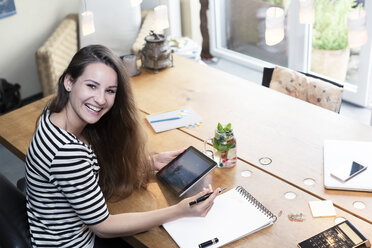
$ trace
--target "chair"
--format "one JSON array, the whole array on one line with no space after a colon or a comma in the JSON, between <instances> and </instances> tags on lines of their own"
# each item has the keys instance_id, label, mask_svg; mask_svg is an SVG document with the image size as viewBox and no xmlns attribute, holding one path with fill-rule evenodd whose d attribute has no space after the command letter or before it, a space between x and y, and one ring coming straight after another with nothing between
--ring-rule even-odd
<instances>
[{"instance_id":1,"label":"chair","mask_svg":"<svg viewBox=\"0 0 372 248\"><path fill-rule=\"evenodd\" d=\"M31 247L30 241L29 228L26 209L26 200L25 195L20 192L5 176L0 173L0 197L1 201L0 208L0 247L4 248L9 247L15 247L20 248L27 247Z\"/></svg>"},{"instance_id":2,"label":"chair","mask_svg":"<svg viewBox=\"0 0 372 248\"><path fill-rule=\"evenodd\" d=\"M16 185L18 190L25 195L26 193L26 182L25 177L23 177L18 180Z\"/></svg>"},{"instance_id":3,"label":"chair","mask_svg":"<svg viewBox=\"0 0 372 248\"><path fill-rule=\"evenodd\" d=\"M57 92L57 82L60 76L68 65L71 59L78 49L78 14L68 14L56 29L43 45L37 51L35 55L38 69L38 72L44 97Z\"/></svg>"},{"instance_id":4,"label":"chair","mask_svg":"<svg viewBox=\"0 0 372 248\"><path fill-rule=\"evenodd\" d=\"M280 92L297 98L335 112L339 113L342 100L343 86L335 82L307 73L297 72L287 68L277 66L274 68L264 68L263 72L262 83L263 86L276 90Z\"/></svg>"}]
</instances>

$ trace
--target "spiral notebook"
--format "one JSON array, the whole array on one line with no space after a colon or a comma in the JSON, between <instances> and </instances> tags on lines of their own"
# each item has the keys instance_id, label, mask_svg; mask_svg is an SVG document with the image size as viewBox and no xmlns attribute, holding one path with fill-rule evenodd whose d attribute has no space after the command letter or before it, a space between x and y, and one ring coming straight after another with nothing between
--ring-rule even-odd
<instances>
[{"instance_id":1,"label":"spiral notebook","mask_svg":"<svg viewBox=\"0 0 372 248\"><path fill-rule=\"evenodd\" d=\"M207 248L219 247L256 232L271 225L276 221L277 217L273 214L242 187L238 186L218 196L215 200L213 206L206 217L193 217L181 218L174 221L163 224L163 226L173 239L177 243L179 247L199 247L199 244L218 237L218 242Z\"/></svg>"}]
</instances>

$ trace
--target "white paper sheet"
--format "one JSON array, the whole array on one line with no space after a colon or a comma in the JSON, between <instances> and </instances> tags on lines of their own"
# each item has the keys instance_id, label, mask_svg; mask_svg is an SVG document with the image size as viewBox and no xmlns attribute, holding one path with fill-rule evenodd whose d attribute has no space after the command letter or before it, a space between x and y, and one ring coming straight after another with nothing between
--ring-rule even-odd
<instances>
[{"instance_id":1,"label":"white paper sheet","mask_svg":"<svg viewBox=\"0 0 372 248\"><path fill-rule=\"evenodd\" d=\"M202 121L201 117L190 107L186 108L178 109L166 112L146 116L146 118L156 133L157 133L177 128L183 127L198 126ZM179 118L177 119L170 119L172 118ZM164 120L162 121L157 121L158 120ZM156 121L158 122L152 122Z\"/></svg>"}]
</instances>

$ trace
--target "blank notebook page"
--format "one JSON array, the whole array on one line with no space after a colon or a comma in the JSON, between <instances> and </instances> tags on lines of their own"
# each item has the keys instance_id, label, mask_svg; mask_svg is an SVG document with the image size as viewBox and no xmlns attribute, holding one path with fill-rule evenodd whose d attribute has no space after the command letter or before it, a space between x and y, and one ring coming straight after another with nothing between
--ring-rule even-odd
<instances>
[{"instance_id":1,"label":"blank notebook page","mask_svg":"<svg viewBox=\"0 0 372 248\"><path fill-rule=\"evenodd\" d=\"M274 223L273 220L270 216L253 204L234 188L225 193L218 196L215 200L213 206L206 217L198 217L182 218L162 225L180 247L198 247L199 244L211 239L216 238L220 239L218 243L208 247L218 247L255 232Z\"/></svg>"}]
</instances>

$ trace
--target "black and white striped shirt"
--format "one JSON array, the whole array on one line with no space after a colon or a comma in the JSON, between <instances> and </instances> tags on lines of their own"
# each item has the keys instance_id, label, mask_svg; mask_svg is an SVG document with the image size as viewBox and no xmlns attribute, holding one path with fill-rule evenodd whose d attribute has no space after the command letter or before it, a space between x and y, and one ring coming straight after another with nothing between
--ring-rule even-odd
<instances>
[{"instance_id":1,"label":"black and white striped shirt","mask_svg":"<svg viewBox=\"0 0 372 248\"><path fill-rule=\"evenodd\" d=\"M96 156L92 149L79 140L72 134L54 125L50 120L50 112L45 110L41 117L26 156L26 176L27 186L26 190L27 206L27 211L30 228L32 247L94 247L94 234L87 226L97 224L106 219L109 215L103 194L98 184L98 177L99 167Z\"/></svg>"}]
</instances>

